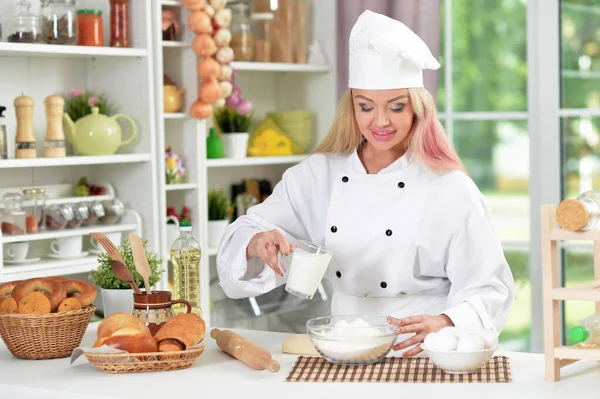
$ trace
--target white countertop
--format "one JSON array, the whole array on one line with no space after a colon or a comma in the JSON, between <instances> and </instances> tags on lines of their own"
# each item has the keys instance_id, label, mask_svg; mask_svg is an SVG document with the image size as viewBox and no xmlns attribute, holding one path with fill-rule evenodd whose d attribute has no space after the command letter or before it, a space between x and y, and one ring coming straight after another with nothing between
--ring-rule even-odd
<instances>
[{"instance_id":1,"label":"white countertop","mask_svg":"<svg viewBox=\"0 0 600 399\"><path fill-rule=\"evenodd\" d=\"M345 398L366 398L373 395L384 395L388 397L406 397L411 394L417 394L427 398L435 395L466 398L500 398L504 399L525 398L563 398L576 394L580 397L597 397L600 387L600 363L588 361L575 363L562 370L562 381L555 383L547 383L544 378L544 355L500 351L495 354L510 357L513 382L488 384L446 383L320 383L286 382L286 378L297 356L282 354L281 343L288 334L241 330L237 333L268 349L281 364L279 373L255 370L224 353L217 347L215 341L207 335L207 348L191 368L177 371L130 374L110 374L102 372L81 356L71 367L69 358L49 360L23 360L13 357L4 345L0 342L0 398L68 399L133 398L203 399L212 398L304 398L326 398L334 395ZM97 323L92 323L84 338L83 345L91 345L95 340Z\"/></svg>"}]
</instances>

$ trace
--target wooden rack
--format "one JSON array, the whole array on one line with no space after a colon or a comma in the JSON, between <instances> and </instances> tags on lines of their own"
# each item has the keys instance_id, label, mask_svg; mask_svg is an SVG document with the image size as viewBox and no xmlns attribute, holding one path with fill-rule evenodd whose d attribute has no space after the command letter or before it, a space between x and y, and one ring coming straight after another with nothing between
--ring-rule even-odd
<instances>
[{"instance_id":1,"label":"wooden rack","mask_svg":"<svg viewBox=\"0 0 600 399\"><path fill-rule=\"evenodd\" d=\"M559 307L560 301L571 300L577 300L592 301L596 302L596 312L600 312L600 231L583 231L573 232L564 230L557 227L555 205L541 205L541 240L542 262L543 300L544 324L544 349L546 360L546 380L552 382L559 381L561 368L580 360L595 360L600 361L600 349L581 348L577 345L573 346L562 346L560 342L560 319ZM570 288L559 287L558 250L558 241L593 241L594 281Z\"/></svg>"}]
</instances>

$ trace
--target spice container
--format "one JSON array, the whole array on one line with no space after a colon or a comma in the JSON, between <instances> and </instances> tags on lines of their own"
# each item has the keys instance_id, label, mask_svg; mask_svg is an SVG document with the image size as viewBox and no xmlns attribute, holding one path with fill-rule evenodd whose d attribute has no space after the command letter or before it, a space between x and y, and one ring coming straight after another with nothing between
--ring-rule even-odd
<instances>
[{"instance_id":1,"label":"spice container","mask_svg":"<svg viewBox=\"0 0 600 399\"><path fill-rule=\"evenodd\" d=\"M33 113L34 101L30 96L21 95L14 100L15 111L17 120L16 145L16 158L37 158L36 147L36 139L33 126Z\"/></svg>"},{"instance_id":2,"label":"spice container","mask_svg":"<svg viewBox=\"0 0 600 399\"><path fill-rule=\"evenodd\" d=\"M557 208L556 215L557 222L561 228L569 231L588 230L600 229L600 190L595 190L582 193L574 199L563 200Z\"/></svg>"},{"instance_id":3,"label":"spice container","mask_svg":"<svg viewBox=\"0 0 600 399\"><path fill-rule=\"evenodd\" d=\"M77 45L77 12L75 4L75 0L47 0L46 4L42 11L43 19L43 41L49 44L72 45Z\"/></svg>"},{"instance_id":4,"label":"spice container","mask_svg":"<svg viewBox=\"0 0 600 399\"><path fill-rule=\"evenodd\" d=\"M115 199L111 201L105 201L101 203L104 209L105 215L99 218L98 219L98 223L106 225L111 224L115 224L119 223L122 217L125 213L125 208L123 203L119 199Z\"/></svg>"},{"instance_id":5,"label":"spice container","mask_svg":"<svg viewBox=\"0 0 600 399\"><path fill-rule=\"evenodd\" d=\"M54 205L49 207L45 209L45 227L49 230L61 230L65 228L69 222L73 220L74 216L73 210L70 206L58 205Z\"/></svg>"},{"instance_id":6,"label":"spice container","mask_svg":"<svg viewBox=\"0 0 600 399\"><path fill-rule=\"evenodd\" d=\"M94 224L98 218L104 217L105 213L104 208L100 202L94 202L96 203L84 204L88 210L87 215L83 222L81 226L89 226Z\"/></svg>"},{"instance_id":7,"label":"spice container","mask_svg":"<svg viewBox=\"0 0 600 399\"><path fill-rule=\"evenodd\" d=\"M228 6L232 11L232 18L230 27L231 35L230 47L234 50L234 61L252 61L254 52L254 37L250 20L250 8L248 4L244 3L236 3Z\"/></svg>"},{"instance_id":8,"label":"spice container","mask_svg":"<svg viewBox=\"0 0 600 399\"><path fill-rule=\"evenodd\" d=\"M103 46L103 30L102 11L97 9L82 9L78 11L78 23L77 44L81 46Z\"/></svg>"},{"instance_id":9,"label":"spice container","mask_svg":"<svg viewBox=\"0 0 600 399\"><path fill-rule=\"evenodd\" d=\"M3 196L4 206L4 210L1 217L2 223L2 233L8 235L26 234L26 214L21 207L23 199L22 195L18 193L8 193Z\"/></svg>"},{"instance_id":10,"label":"spice container","mask_svg":"<svg viewBox=\"0 0 600 399\"><path fill-rule=\"evenodd\" d=\"M129 0L110 0L110 12L111 36L110 47L130 47L129 32Z\"/></svg>"},{"instance_id":11,"label":"spice container","mask_svg":"<svg viewBox=\"0 0 600 399\"><path fill-rule=\"evenodd\" d=\"M77 204L69 206L73 215L73 218L67 222L66 228L77 228L81 226L85 220L89 219L89 211L88 207L83 204Z\"/></svg>"},{"instance_id":12,"label":"spice container","mask_svg":"<svg viewBox=\"0 0 600 399\"><path fill-rule=\"evenodd\" d=\"M17 13L7 21L7 41L15 43L38 43L42 42L41 27L41 20L39 16L35 15L30 12L31 5L29 1L22 0L17 3Z\"/></svg>"},{"instance_id":13,"label":"spice container","mask_svg":"<svg viewBox=\"0 0 600 399\"><path fill-rule=\"evenodd\" d=\"M63 126L63 116L65 100L61 96L55 95L47 96L45 100L47 126L45 135L44 156L48 158L53 158L66 157L65 136Z\"/></svg>"},{"instance_id":14,"label":"spice container","mask_svg":"<svg viewBox=\"0 0 600 399\"><path fill-rule=\"evenodd\" d=\"M23 190L24 199L32 202L31 209L31 214L26 216L26 227L27 233L37 232L45 230L45 226L42 222L44 219L44 210L46 197L44 188L36 188L32 189L27 189Z\"/></svg>"},{"instance_id":15,"label":"spice container","mask_svg":"<svg viewBox=\"0 0 600 399\"><path fill-rule=\"evenodd\" d=\"M254 61L259 62L271 62L271 26L274 15L273 13L256 13L251 16L254 24L255 39L254 41L255 45L254 52Z\"/></svg>"}]
</instances>

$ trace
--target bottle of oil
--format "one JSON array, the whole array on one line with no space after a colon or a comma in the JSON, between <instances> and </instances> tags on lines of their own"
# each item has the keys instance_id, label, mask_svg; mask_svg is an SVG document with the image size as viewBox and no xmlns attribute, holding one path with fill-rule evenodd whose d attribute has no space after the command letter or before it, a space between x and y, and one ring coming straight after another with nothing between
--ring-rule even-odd
<instances>
[{"instance_id":1,"label":"bottle of oil","mask_svg":"<svg viewBox=\"0 0 600 399\"><path fill-rule=\"evenodd\" d=\"M183 299L189 302L192 306L192 312L202 317L202 310L200 306L200 286L199 282L200 268L201 250L197 241L193 238L191 233L192 229L191 223L187 222L180 222L179 227L180 235L171 246L170 257L173 267L173 299ZM173 307L176 313L184 313L187 309L185 305L175 304Z\"/></svg>"},{"instance_id":2,"label":"bottle of oil","mask_svg":"<svg viewBox=\"0 0 600 399\"><path fill-rule=\"evenodd\" d=\"M571 339L580 346L586 348L600 348L600 312L587 317L582 320L570 330Z\"/></svg>"}]
</instances>

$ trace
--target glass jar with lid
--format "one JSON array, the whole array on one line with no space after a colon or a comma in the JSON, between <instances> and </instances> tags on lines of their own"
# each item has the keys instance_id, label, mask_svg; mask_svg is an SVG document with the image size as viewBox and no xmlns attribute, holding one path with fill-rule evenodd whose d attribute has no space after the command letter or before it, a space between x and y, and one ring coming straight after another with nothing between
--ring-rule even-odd
<instances>
[{"instance_id":1,"label":"glass jar with lid","mask_svg":"<svg viewBox=\"0 0 600 399\"><path fill-rule=\"evenodd\" d=\"M75 0L45 0L42 11L43 38L44 42L49 44L72 45L77 45L77 9L75 4Z\"/></svg>"},{"instance_id":2,"label":"glass jar with lid","mask_svg":"<svg viewBox=\"0 0 600 399\"><path fill-rule=\"evenodd\" d=\"M264 13L256 13L252 15L253 25L254 23L253 29L255 34L254 39L254 55L253 60L257 62L271 62L271 48L272 44L271 29L271 25L274 17L273 13L268 12Z\"/></svg>"},{"instance_id":3,"label":"glass jar with lid","mask_svg":"<svg viewBox=\"0 0 600 399\"><path fill-rule=\"evenodd\" d=\"M37 15L30 13L31 3L25 0L21 0L17 2L17 11L15 15L8 19L6 28L7 40L8 42L19 43L42 43L42 31L41 18Z\"/></svg>"},{"instance_id":4,"label":"glass jar with lid","mask_svg":"<svg viewBox=\"0 0 600 399\"><path fill-rule=\"evenodd\" d=\"M129 28L129 0L110 0L110 22L111 30L110 47L130 47Z\"/></svg>"},{"instance_id":5,"label":"glass jar with lid","mask_svg":"<svg viewBox=\"0 0 600 399\"><path fill-rule=\"evenodd\" d=\"M78 12L78 25L77 44L81 46L103 46L103 26L102 11L98 9L80 9Z\"/></svg>"},{"instance_id":6,"label":"glass jar with lid","mask_svg":"<svg viewBox=\"0 0 600 399\"><path fill-rule=\"evenodd\" d=\"M254 36L250 19L250 8L248 4L241 2L228 5L228 7L232 12L232 17L230 26L231 36L230 46L234 52L234 61L252 61L254 53Z\"/></svg>"},{"instance_id":7,"label":"glass jar with lid","mask_svg":"<svg viewBox=\"0 0 600 399\"><path fill-rule=\"evenodd\" d=\"M2 223L2 233L8 235L12 235L25 234L26 230L26 213L22 208L23 196L18 193L7 193L3 196L4 206L4 210L1 217Z\"/></svg>"},{"instance_id":8,"label":"glass jar with lid","mask_svg":"<svg viewBox=\"0 0 600 399\"><path fill-rule=\"evenodd\" d=\"M588 230L596 230L600 229L600 190L592 190L580 194L574 199L565 199L558 205L556 213L556 218L559 225L562 229L571 231Z\"/></svg>"}]
</instances>

